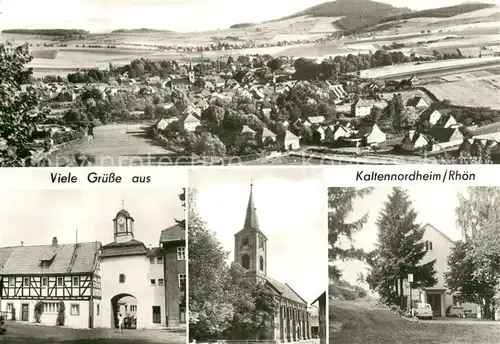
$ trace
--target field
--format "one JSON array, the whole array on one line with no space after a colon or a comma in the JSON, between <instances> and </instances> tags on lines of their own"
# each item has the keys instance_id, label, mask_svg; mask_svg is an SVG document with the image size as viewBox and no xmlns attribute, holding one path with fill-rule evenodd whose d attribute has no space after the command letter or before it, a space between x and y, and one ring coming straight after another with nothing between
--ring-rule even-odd
<instances>
[{"instance_id":1,"label":"field","mask_svg":"<svg viewBox=\"0 0 500 344\"><path fill-rule=\"evenodd\" d=\"M427 85L424 87L438 99L442 100L446 99L450 100L453 105L467 106L472 107L489 107L493 109L500 109L499 97L500 95L500 76L489 77L477 80L460 81Z\"/></svg>"},{"instance_id":2,"label":"field","mask_svg":"<svg viewBox=\"0 0 500 344\"><path fill-rule=\"evenodd\" d=\"M329 344L341 344L345 343L354 344L446 344L498 344L500 340L500 333L498 329L500 323L494 322L468 320L456 319L458 320L449 319L426 321L415 323L404 320L389 310L381 307L377 307L362 301L357 302L339 301L329 301L330 312L329 317Z\"/></svg>"}]
</instances>

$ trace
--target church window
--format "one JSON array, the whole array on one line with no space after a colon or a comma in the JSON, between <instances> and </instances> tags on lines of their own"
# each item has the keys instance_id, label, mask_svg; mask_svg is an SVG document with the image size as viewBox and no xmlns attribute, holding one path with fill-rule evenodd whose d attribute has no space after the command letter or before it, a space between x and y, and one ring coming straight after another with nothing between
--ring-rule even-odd
<instances>
[{"instance_id":1,"label":"church window","mask_svg":"<svg viewBox=\"0 0 500 344\"><path fill-rule=\"evenodd\" d=\"M79 278L78 276L74 276L73 279L73 287L78 287L79 285Z\"/></svg>"},{"instance_id":2,"label":"church window","mask_svg":"<svg viewBox=\"0 0 500 344\"><path fill-rule=\"evenodd\" d=\"M119 277L119 283L125 283L125 278L126 280L125 274L120 274Z\"/></svg>"},{"instance_id":3,"label":"church window","mask_svg":"<svg viewBox=\"0 0 500 344\"><path fill-rule=\"evenodd\" d=\"M264 243L265 243L263 238L261 237L259 237L259 248L264 249L265 249L265 247Z\"/></svg>"},{"instance_id":4,"label":"church window","mask_svg":"<svg viewBox=\"0 0 500 344\"><path fill-rule=\"evenodd\" d=\"M137 305L131 305L130 308L131 313L132 312L136 312L137 310Z\"/></svg>"},{"instance_id":5,"label":"church window","mask_svg":"<svg viewBox=\"0 0 500 344\"><path fill-rule=\"evenodd\" d=\"M155 264L155 259L156 258L152 257L150 259L150 264Z\"/></svg>"},{"instance_id":6,"label":"church window","mask_svg":"<svg viewBox=\"0 0 500 344\"><path fill-rule=\"evenodd\" d=\"M158 258L157 256L157 264L163 264L163 257L159 256Z\"/></svg>"},{"instance_id":7,"label":"church window","mask_svg":"<svg viewBox=\"0 0 500 344\"><path fill-rule=\"evenodd\" d=\"M58 277L57 280L57 285L58 287L62 287L63 285L63 279L62 277Z\"/></svg>"},{"instance_id":8,"label":"church window","mask_svg":"<svg viewBox=\"0 0 500 344\"><path fill-rule=\"evenodd\" d=\"M246 254L241 257L241 264L243 268L248 269L250 268L250 259L249 255Z\"/></svg>"},{"instance_id":9,"label":"church window","mask_svg":"<svg viewBox=\"0 0 500 344\"><path fill-rule=\"evenodd\" d=\"M249 241L248 237L243 237L242 242L242 246L249 246Z\"/></svg>"},{"instance_id":10,"label":"church window","mask_svg":"<svg viewBox=\"0 0 500 344\"><path fill-rule=\"evenodd\" d=\"M155 279L151 279L150 282L150 284L154 286L155 284L156 286L156 280Z\"/></svg>"},{"instance_id":11,"label":"church window","mask_svg":"<svg viewBox=\"0 0 500 344\"><path fill-rule=\"evenodd\" d=\"M70 315L75 316L79 316L80 314L80 309L79 304L71 304L70 309Z\"/></svg>"},{"instance_id":12,"label":"church window","mask_svg":"<svg viewBox=\"0 0 500 344\"><path fill-rule=\"evenodd\" d=\"M264 260L262 256L259 258L259 262L260 270L263 271L264 271Z\"/></svg>"},{"instance_id":13,"label":"church window","mask_svg":"<svg viewBox=\"0 0 500 344\"><path fill-rule=\"evenodd\" d=\"M28 287L29 285L29 277L25 277L23 281L23 285L24 287Z\"/></svg>"},{"instance_id":14,"label":"church window","mask_svg":"<svg viewBox=\"0 0 500 344\"><path fill-rule=\"evenodd\" d=\"M177 260L185 260L185 248L184 246L181 246L177 247Z\"/></svg>"},{"instance_id":15,"label":"church window","mask_svg":"<svg viewBox=\"0 0 500 344\"><path fill-rule=\"evenodd\" d=\"M163 286L164 284L164 279L158 279L158 284L159 286Z\"/></svg>"}]
</instances>

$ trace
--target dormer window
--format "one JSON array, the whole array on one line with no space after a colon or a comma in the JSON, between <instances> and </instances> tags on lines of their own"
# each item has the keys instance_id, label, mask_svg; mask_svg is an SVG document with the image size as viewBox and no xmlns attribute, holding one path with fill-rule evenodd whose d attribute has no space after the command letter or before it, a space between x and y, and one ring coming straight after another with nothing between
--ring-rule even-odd
<instances>
[{"instance_id":1,"label":"dormer window","mask_svg":"<svg viewBox=\"0 0 500 344\"><path fill-rule=\"evenodd\" d=\"M40 266L44 268L48 268L50 266L51 262L51 261L46 260L42 260L40 263Z\"/></svg>"}]
</instances>

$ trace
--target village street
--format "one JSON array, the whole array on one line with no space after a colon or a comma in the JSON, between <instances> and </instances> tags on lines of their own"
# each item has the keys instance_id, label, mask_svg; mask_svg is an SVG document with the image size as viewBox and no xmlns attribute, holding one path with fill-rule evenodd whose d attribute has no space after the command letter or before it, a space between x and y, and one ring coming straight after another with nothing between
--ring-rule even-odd
<instances>
[{"instance_id":1,"label":"village street","mask_svg":"<svg viewBox=\"0 0 500 344\"><path fill-rule=\"evenodd\" d=\"M498 344L500 340L500 328L497 322L474 319L456 319L446 318L427 321L412 322L403 319L388 309L362 301L332 301L330 303L330 321L329 344L347 343L358 344L378 344L382 343L389 344L474 344L478 343L485 344Z\"/></svg>"},{"instance_id":2,"label":"village street","mask_svg":"<svg viewBox=\"0 0 500 344\"><path fill-rule=\"evenodd\" d=\"M58 151L49 158L50 162L50 166L55 166L74 165L73 157L76 152L84 153L95 157L95 165L102 166L152 166L170 164L169 151L157 145L146 137L147 123L135 124L121 124L110 124L97 127L94 129L95 139L90 141L82 140L72 143Z\"/></svg>"},{"instance_id":3,"label":"village street","mask_svg":"<svg viewBox=\"0 0 500 344\"><path fill-rule=\"evenodd\" d=\"M7 327L7 331L4 335L0 336L0 343L19 343L41 344L49 343L53 344L62 343L71 344L69 343L114 344L125 343L144 344L152 343L175 344L185 344L185 330L173 331L159 330L123 330L122 334L118 330L112 329L94 329L90 330L72 329L63 327L36 325L30 323L14 322L10 321L6 323Z\"/></svg>"}]
</instances>

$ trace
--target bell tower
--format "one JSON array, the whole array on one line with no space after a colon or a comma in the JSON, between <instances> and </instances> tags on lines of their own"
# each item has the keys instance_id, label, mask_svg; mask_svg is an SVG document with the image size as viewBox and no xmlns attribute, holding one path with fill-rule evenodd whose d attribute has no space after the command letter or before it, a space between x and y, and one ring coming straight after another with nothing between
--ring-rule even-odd
<instances>
[{"instance_id":1,"label":"bell tower","mask_svg":"<svg viewBox=\"0 0 500 344\"><path fill-rule=\"evenodd\" d=\"M249 277L255 278L256 282L266 277L267 273L267 238L260 229L256 208L254 204L253 183L251 183L249 197L243 229L236 233L234 242L235 246L234 252L235 256L235 262L239 263L245 270Z\"/></svg>"},{"instance_id":2,"label":"bell tower","mask_svg":"<svg viewBox=\"0 0 500 344\"><path fill-rule=\"evenodd\" d=\"M114 230L114 243L122 243L127 242L134 239L134 220L128 211L124 209L124 201L122 201L122 209L118 212L113 220Z\"/></svg>"}]
</instances>

